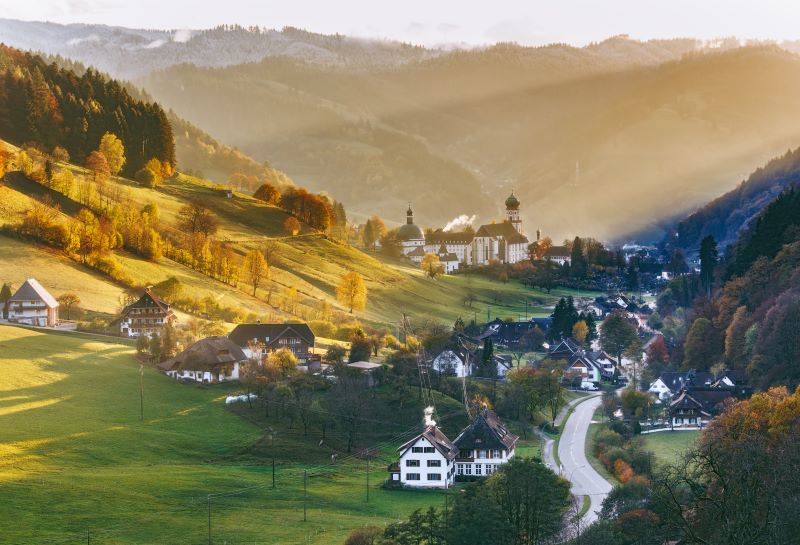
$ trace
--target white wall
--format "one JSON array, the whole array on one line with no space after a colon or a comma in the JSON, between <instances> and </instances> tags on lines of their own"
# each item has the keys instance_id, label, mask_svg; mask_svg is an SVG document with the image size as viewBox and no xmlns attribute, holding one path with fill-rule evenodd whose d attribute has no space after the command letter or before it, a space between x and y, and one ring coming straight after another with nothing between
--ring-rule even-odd
<instances>
[{"instance_id":1,"label":"white wall","mask_svg":"<svg viewBox=\"0 0 800 545\"><path fill-rule=\"evenodd\" d=\"M405 486L424 488L443 488L451 486L454 482L454 462L450 462L423 437L420 438L400 456L400 480ZM416 448L433 448L434 452L430 453L412 451ZM428 479L428 473L437 473L441 476L440 480ZM441 467L428 467L428 461L439 461ZM419 474L419 480L409 480L408 474ZM409 460L417 461L419 466L407 466Z\"/></svg>"}]
</instances>

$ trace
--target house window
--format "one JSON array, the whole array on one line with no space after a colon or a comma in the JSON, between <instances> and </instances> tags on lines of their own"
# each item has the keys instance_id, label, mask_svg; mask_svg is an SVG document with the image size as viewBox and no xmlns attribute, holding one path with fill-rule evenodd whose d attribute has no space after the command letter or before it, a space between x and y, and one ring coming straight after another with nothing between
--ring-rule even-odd
<instances>
[{"instance_id":1,"label":"house window","mask_svg":"<svg viewBox=\"0 0 800 545\"><path fill-rule=\"evenodd\" d=\"M412 447L412 453L420 453L424 452L423 447Z\"/></svg>"},{"instance_id":2,"label":"house window","mask_svg":"<svg viewBox=\"0 0 800 545\"><path fill-rule=\"evenodd\" d=\"M481 475L482 473L482 465L480 464L476 464L475 467L475 474L477 475Z\"/></svg>"},{"instance_id":3,"label":"house window","mask_svg":"<svg viewBox=\"0 0 800 545\"><path fill-rule=\"evenodd\" d=\"M419 481L420 479L420 474L418 473L409 473L406 475L406 479L410 481Z\"/></svg>"},{"instance_id":4,"label":"house window","mask_svg":"<svg viewBox=\"0 0 800 545\"><path fill-rule=\"evenodd\" d=\"M433 447L424 447L424 453L433 453L435 452L435 448Z\"/></svg>"},{"instance_id":5,"label":"house window","mask_svg":"<svg viewBox=\"0 0 800 545\"><path fill-rule=\"evenodd\" d=\"M441 467L441 460L428 460L427 463L427 467Z\"/></svg>"},{"instance_id":6,"label":"house window","mask_svg":"<svg viewBox=\"0 0 800 545\"><path fill-rule=\"evenodd\" d=\"M458 464L457 466L458 474L463 474L464 470L464 464Z\"/></svg>"},{"instance_id":7,"label":"house window","mask_svg":"<svg viewBox=\"0 0 800 545\"><path fill-rule=\"evenodd\" d=\"M501 458L500 450L494 450L493 453L493 457L497 459Z\"/></svg>"},{"instance_id":8,"label":"house window","mask_svg":"<svg viewBox=\"0 0 800 545\"><path fill-rule=\"evenodd\" d=\"M466 464L465 473L467 475L471 475L472 473L472 465L470 464Z\"/></svg>"},{"instance_id":9,"label":"house window","mask_svg":"<svg viewBox=\"0 0 800 545\"><path fill-rule=\"evenodd\" d=\"M427 477L428 480L437 481L441 480L441 474L439 473L429 473L428 472Z\"/></svg>"},{"instance_id":10,"label":"house window","mask_svg":"<svg viewBox=\"0 0 800 545\"><path fill-rule=\"evenodd\" d=\"M420 461L415 459L407 459L406 462L406 466L409 467L419 467L420 465Z\"/></svg>"},{"instance_id":11,"label":"house window","mask_svg":"<svg viewBox=\"0 0 800 545\"><path fill-rule=\"evenodd\" d=\"M486 458L486 451L484 450L479 450L478 453L477 458Z\"/></svg>"}]
</instances>

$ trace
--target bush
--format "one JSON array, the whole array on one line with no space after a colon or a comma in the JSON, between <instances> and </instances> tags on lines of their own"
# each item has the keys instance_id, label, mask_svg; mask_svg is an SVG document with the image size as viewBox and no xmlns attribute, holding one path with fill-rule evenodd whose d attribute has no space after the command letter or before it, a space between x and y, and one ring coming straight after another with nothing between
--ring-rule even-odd
<instances>
[{"instance_id":1,"label":"bush","mask_svg":"<svg viewBox=\"0 0 800 545\"><path fill-rule=\"evenodd\" d=\"M336 338L337 332L337 328L332 322L324 320L312 320L308 322L309 328L313 331L316 336L327 338Z\"/></svg>"},{"instance_id":2,"label":"bush","mask_svg":"<svg viewBox=\"0 0 800 545\"><path fill-rule=\"evenodd\" d=\"M368 527L358 528L353 530L345 541L343 545L373 545L377 543L378 538L383 535L383 529L375 526L366 526Z\"/></svg>"},{"instance_id":3,"label":"bush","mask_svg":"<svg viewBox=\"0 0 800 545\"><path fill-rule=\"evenodd\" d=\"M141 183L145 186L149 188L154 188L158 185L159 181L158 175L149 168L145 167L136 172L135 179Z\"/></svg>"}]
</instances>

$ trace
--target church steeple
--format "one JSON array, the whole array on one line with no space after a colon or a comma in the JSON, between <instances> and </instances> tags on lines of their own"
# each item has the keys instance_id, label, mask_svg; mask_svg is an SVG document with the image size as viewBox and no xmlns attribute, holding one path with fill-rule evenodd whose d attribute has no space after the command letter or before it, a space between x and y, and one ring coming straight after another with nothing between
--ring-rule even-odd
<instances>
[{"instance_id":1,"label":"church steeple","mask_svg":"<svg viewBox=\"0 0 800 545\"><path fill-rule=\"evenodd\" d=\"M413 212L411 207L411 203L409 201L409 203L406 215L407 215L407 224L410 225L414 223L413 220Z\"/></svg>"},{"instance_id":2,"label":"church steeple","mask_svg":"<svg viewBox=\"0 0 800 545\"><path fill-rule=\"evenodd\" d=\"M511 223L517 231L517 232L522 233L522 227L519 215L519 210L520 202L512 191L511 195L506 199L505 203L506 207L507 221Z\"/></svg>"}]
</instances>

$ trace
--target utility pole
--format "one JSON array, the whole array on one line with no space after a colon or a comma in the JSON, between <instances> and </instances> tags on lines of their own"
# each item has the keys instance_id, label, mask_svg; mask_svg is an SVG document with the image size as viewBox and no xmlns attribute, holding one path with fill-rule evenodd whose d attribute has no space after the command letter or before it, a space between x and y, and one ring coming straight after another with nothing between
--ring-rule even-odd
<instances>
[{"instance_id":1,"label":"utility pole","mask_svg":"<svg viewBox=\"0 0 800 545\"><path fill-rule=\"evenodd\" d=\"M444 524L445 530L444 534L445 538L445 544L447 543L448 527L448 494L449 496L447 489L445 489L445 496L444 519Z\"/></svg>"},{"instance_id":2,"label":"utility pole","mask_svg":"<svg viewBox=\"0 0 800 545\"><path fill-rule=\"evenodd\" d=\"M143 421L143 366L144 365L140 364L140 370L139 368L140 378L139 384L140 386L140 421Z\"/></svg>"},{"instance_id":3,"label":"utility pole","mask_svg":"<svg viewBox=\"0 0 800 545\"><path fill-rule=\"evenodd\" d=\"M304 486L303 509L303 521L306 522L307 520L307 470L304 470Z\"/></svg>"},{"instance_id":4,"label":"utility pole","mask_svg":"<svg viewBox=\"0 0 800 545\"><path fill-rule=\"evenodd\" d=\"M90 545L90 530L87 529L87 545Z\"/></svg>"},{"instance_id":5,"label":"utility pole","mask_svg":"<svg viewBox=\"0 0 800 545\"><path fill-rule=\"evenodd\" d=\"M275 460L273 456L272 461L272 488L274 491L275 487Z\"/></svg>"},{"instance_id":6,"label":"utility pole","mask_svg":"<svg viewBox=\"0 0 800 545\"><path fill-rule=\"evenodd\" d=\"M212 545L211 528L211 496L210 493L207 497L208 517L208 545Z\"/></svg>"},{"instance_id":7,"label":"utility pole","mask_svg":"<svg viewBox=\"0 0 800 545\"><path fill-rule=\"evenodd\" d=\"M367 456L367 463L366 484L366 502L369 503L369 489L370 459L368 454Z\"/></svg>"}]
</instances>

